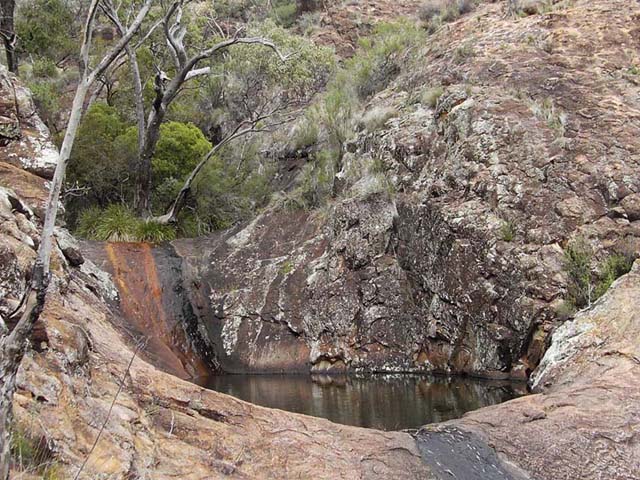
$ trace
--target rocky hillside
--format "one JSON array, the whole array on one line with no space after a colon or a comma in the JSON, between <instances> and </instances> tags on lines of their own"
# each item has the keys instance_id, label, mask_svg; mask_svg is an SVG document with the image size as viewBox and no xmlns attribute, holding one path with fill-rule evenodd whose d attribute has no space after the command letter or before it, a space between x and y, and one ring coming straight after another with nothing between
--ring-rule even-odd
<instances>
[{"instance_id":1,"label":"rocky hillside","mask_svg":"<svg viewBox=\"0 0 640 480\"><path fill-rule=\"evenodd\" d=\"M21 369L15 401L16 429L42 447L62 478L72 478L88 457L82 478L362 478L569 479L634 479L640 470L639 403L640 265L618 281L598 302L562 325L557 312L570 281L563 266L564 251L573 238L583 237L595 250L594 267L614 250L638 253L640 178L638 174L640 7L630 0L576 1L525 17L508 16L503 2L486 4L435 32L422 52L420 67L408 68L370 102L372 108L389 107L397 112L380 131L363 131L347 147L339 189L341 198L319 212L269 210L247 225L206 238L177 241L159 253L144 245L82 247L62 228L58 229L51 287L44 312ZM341 426L319 419L262 408L202 388L161 370L188 377L202 366L181 357L193 347L209 353L209 363L230 371L431 370L524 378L532 371L536 394L471 413L459 420L423 428L415 437L403 432L384 432ZM33 259L55 152L26 92L14 78L0 71L0 313L4 317L19 304ZM143 273L130 264L132 254L144 257L145 276L163 261L149 299L162 323L130 326L142 306L122 291ZM136 349L136 336L144 329L160 331L181 347L161 357ZM390 173L392 188L382 192L367 171L354 180L348 168L373 160ZM186 298L198 324L193 328L171 323ZM416 101L418 94L434 89L442 94ZM111 274L97 267L91 259L110 267ZM164 292L180 301L165 303Z\"/></svg>"},{"instance_id":2,"label":"rocky hillside","mask_svg":"<svg viewBox=\"0 0 640 480\"><path fill-rule=\"evenodd\" d=\"M196 313L223 370L234 372L296 370L442 371L496 377L527 378L539 362L554 327L560 323L570 281L565 264L565 250L580 238L594 251L590 267L598 272L612 253L634 257L640 253L639 96L640 9L635 1L538 2L546 8L527 8L531 15L511 16L504 2L488 3L437 30L420 51L418 64L408 65L387 88L370 100L367 115L392 112L382 129L363 130L346 147L337 201L312 214L271 209L246 226L204 239L175 241L174 248L184 259L183 277ZM379 179L362 165L375 165L391 183L381 189Z\"/></svg>"}]
</instances>

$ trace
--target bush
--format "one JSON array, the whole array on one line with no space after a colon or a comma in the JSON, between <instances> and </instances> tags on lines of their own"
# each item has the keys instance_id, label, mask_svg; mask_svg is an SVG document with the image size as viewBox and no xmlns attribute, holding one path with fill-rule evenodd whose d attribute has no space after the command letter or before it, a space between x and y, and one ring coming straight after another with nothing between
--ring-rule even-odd
<instances>
[{"instance_id":1,"label":"bush","mask_svg":"<svg viewBox=\"0 0 640 480\"><path fill-rule=\"evenodd\" d=\"M616 253L606 258L600 268L599 279L595 289L595 295L597 299L605 293L616 279L630 271L633 265L634 259L632 256L618 253Z\"/></svg>"},{"instance_id":2,"label":"bush","mask_svg":"<svg viewBox=\"0 0 640 480\"><path fill-rule=\"evenodd\" d=\"M38 80L28 84L31 91L34 102L38 110L39 115L47 125L53 125L57 114L60 109L59 97L60 95L54 83L44 80Z\"/></svg>"},{"instance_id":3,"label":"bush","mask_svg":"<svg viewBox=\"0 0 640 480\"><path fill-rule=\"evenodd\" d=\"M304 166L299 176L298 186L285 200L285 207L292 209L301 209L308 210L319 207L325 203L326 199L332 195L337 153L330 150L324 150L317 153L313 159Z\"/></svg>"},{"instance_id":4,"label":"bush","mask_svg":"<svg viewBox=\"0 0 640 480\"><path fill-rule=\"evenodd\" d=\"M102 241L119 242L125 242L136 241L136 231L138 224L138 220L132 212L124 206L115 204L109 206L101 212L98 220L95 226L93 239Z\"/></svg>"},{"instance_id":5,"label":"bush","mask_svg":"<svg viewBox=\"0 0 640 480\"><path fill-rule=\"evenodd\" d=\"M356 92L361 99L367 98L388 86L391 81L399 74L403 66L409 61L414 49L424 41L422 32L413 24L409 22L398 22L394 23L378 23L371 37L361 39L359 43L360 49L356 55L346 62L346 77L352 82Z\"/></svg>"},{"instance_id":6,"label":"bush","mask_svg":"<svg viewBox=\"0 0 640 480\"><path fill-rule=\"evenodd\" d=\"M515 223L511 221L507 221L501 226L500 231L500 237L503 241L510 242L514 240L516 234L516 230Z\"/></svg>"},{"instance_id":7,"label":"bush","mask_svg":"<svg viewBox=\"0 0 640 480\"><path fill-rule=\"evenodd\" d=\"M288 28L294 24L297 17L297 6L295 0L281 0L273 2L273 9L270 15L274 18L278 25Z\"/></svg>"},{"instance_id":8,"label":"bush","mask_svg":"<svg viewBox=\"0 0 640 480\"><path fill-rule=\"evenodd\" d=\"M160 224L160 223L148 220L138 220L134 233L137 241L146 242L152 242L154 243L175 240L176 236L176 230L174 226L170 225Z\"/></svg>"},{"instance_id":9,"label":"bush","mask_svg":"<svg viewBox=\"0 0 640 480\"><path fill-rule=\"evenodd\" d=\"M55 63L51 59L42 57L38 57L33 61L32 68L32 75L35 77L44 78L48 78L52 79L58 77L58 69Z\"/></svg>"},{"instance_id":10,"label":"bush","mask_svg":"<svg viewBox=\"0 0 640 480\"><path fill-rule=\"evenodd\" d=\"M383 127L389 119L398 116L398 111L392 107L373 107L364 114L361 120L362 126L369 132L373 132Z\"/></svg>"},{"instance_id":11,"label":"bush","mask_svg":"<svg viewBox=\"0 0 640 480\"><path fill-rule=\"evenodd\" d=\"M130 154L119 147L119 140L126 130L127 126L121 118L117 110L103 103L94 103L85 114L80 125L70 158L67 176L67 185L77 185L88 190L80 197L71 197L67 202L68 221L73 228L77 215L89 206L95 205L102 207L112 203L120 203L128 201L131 194L133 183L130 165L132 161Z\"/></svg>"},{"instance_id":12,"label":"bush","mask_svg":"<svg viewBox=\"0 0 640 480\"><path fill-rule=\"evenodd\" d=\"M24 3L18 3L16 14L16 32L20 40L18 47L23 54L31 54L50 59L56 62L76 53L77 43L74 37L77 31L76 16L72 3L64 0L31 0Z\"/></svg>"},{"instance_id":13,"label":"bush","mask_svg":"<svg viewBox=\"0 0 640 480\"><path fill-rule=\"evenodd\" d=\"M454 21L462 15L471 12L474 8L476 3L472 0L427 0L420 7L418 13L419 18L427 24L427 28L431 32L435 31L442 24Z\"/></svg>"},{"instance_id":14,"label":"bush","mask_svg":"<svg viewBox=\"0 0 640 480\"><path fill-rule=\"evenodd\" d=\"M438 86L429 89L424 92L421 99L422 103L427 105L432 108L435 108L439 99L444 93L444 89L442 86Z\"/></svg>"},{"instance_id":15,"label":"bush","mask_svg":"<svg viewBox=\"0 0 640 480\"><path fill-rule=\"evenodd\" d=\"M149 220L138 218L125 206L118 204L113 204L102 210L96 207L90 207L79 214L78 226L75 233L83 238L102 241L119 242L139 241L144 242L156 242L169 241L176 238L176 228L172 225L165 225Z\"/></svg>"},{"instance_id":16,"label":"bush","mask_svg":"<svg viewBox=\"0 0 640 480\"><path fill-rule=\"evenodd\" d=\"M615 253L607 257L594 272L591 267L593 260L593 250L584 239L577 239L568 245L565 251L564 268L568 275L567 296L568 304L578 309L589 306L596 300L605 293L614 281L631 270L634 258L630 255Z\"/></svg>"},{"instance_id":17,"label":"bush","mask_svg":"<svg viewBox=\"0 0 640 480\"><path fill-rule=\"evenodd\" d=\"M79 237L87 239L96 239L96 231L101 219L102 210L96 206L92 206L81 211L78 216L75 232Z\"/></svg>"},{"instance_id":18,"label":"bush","mask_svg":"<svg viewBox=\"0 0 640 480\"><path fill-rule=\"evenodd\" d=\"M593 295L593 288L591 268L591 264L593 256L593 251L589 244L583 239L578 239L570 243L565 250L564 257L564 268L568 275L567 296L568 301L577 308L581 308L590 304L594 300Z\"/></svg>"}]
</instances>

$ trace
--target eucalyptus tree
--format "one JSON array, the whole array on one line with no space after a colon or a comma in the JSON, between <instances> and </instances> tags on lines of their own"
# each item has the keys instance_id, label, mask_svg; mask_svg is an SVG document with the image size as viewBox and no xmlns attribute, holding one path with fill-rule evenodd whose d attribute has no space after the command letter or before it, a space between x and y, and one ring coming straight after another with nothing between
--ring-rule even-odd
<instances>
[{"instance_id":1,"label":"eucalyptus tree","mask_svg":"<svg viewBox=\"0 0 640 480\"><path fill-rule=\"evenodd\" d=\"M64 137L51 186L36 258L26 292L18 309L10 317L18 319L12 329L0 318L0 479L5 480L9 478L13 395L16 387L16 375L28 344L29 336L44 307L50 275L50 263L53 241L53 233L56 220L61 191L70 154L76 135L87 95L92 84L118 57L141 26L151 7L153 0L144 0L139 4L133 20L129 26L100 59L92 65L91 51L96 19L102 6L102 0L92 0L89 7L82 35L79 62L80 74Z\"/></svg>"},{"instance_id":2,"label":"eucalyptus tree","mask_svg":"<svg viewBox=\"0 0 640 480\"><path fill-rule=\"evenodd\" d=\"M212 71L211 65L202 65L207 61L224 52L234 45L250 44L268 48L276 54L280 61L285 61L286 57L273 42L266 38L258 36L245 36L242 29L238 29L232 34L227 34L218 25L219 41L201 48L185 45L187 29L183 21L183 10L186 0L176 0L169 5L157 25L161 33L172 64L169 73L162 69L162 65L156 65L153 82L154 96L147 113L145 108L143 86L135 48L130 45L126 52L131 69L136 110L136 123L138 127L138 147L135 171L134 209L141 215L147 216L151 215L152 160L159 138L161 126L166 117L168 109L188 82L199 77L210 75ZM101 7L120 33L127 27L120 18L114 5L109 1L104 1ZM156 60L161 63L159 52Z\"/></svg>"}]
</instances>

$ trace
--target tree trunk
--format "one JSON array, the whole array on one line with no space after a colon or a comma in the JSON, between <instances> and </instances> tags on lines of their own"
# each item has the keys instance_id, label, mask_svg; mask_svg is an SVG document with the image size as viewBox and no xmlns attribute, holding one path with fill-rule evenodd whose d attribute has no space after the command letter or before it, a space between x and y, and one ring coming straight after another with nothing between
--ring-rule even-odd
<instances>
[{"instance_id":1,"label":"tree trunk","mask_svg":"<svg viewBox=\"0 0 640 480\"><path fill-rule=\"evenodd\" d=\"M160 134L160 128L165 116L166 108L163 102L163 95L159 93L152 107L147 120L146 130L142 139L139 144L136 178L136 183L134 195L134 208L137 214L145 217L151 215L152 159Z\"/></svg>"},{"instance_id":2,"label":"tree trunk","mask_svg":"<svg viewBox=\"0 0 640 480\"><path fill-rule=\"evenodd\" d=\"M0 33L3 39L6 55L7 67L10 72L17 74L18 72L18 61L16 49L17 37L14 28L14 20L15 0L0 0Z\"/></svg>"},{"instance_id":3,"label":"tree trunk","mask_svg":"<svg viewBox=\"0 0 640 480\"><path fill-rule=\"evenodd\" d=\"M74 99L70 117L52 182L36 262L33 270L32 281L27 297L24 313L10 334L4 334L0 339L0 351L2 355L0 362L0 424L3 430L0 436L0 480L9 479L10 455L10 432L12 417L12 400L15 389L15 377L23 357L28 337L44 306L49 277L49 269L54 230L61 190L71 150L82 114L83 106L89 87L87 79L83 78L78 85Z\"/></svg>"}]
</instances>

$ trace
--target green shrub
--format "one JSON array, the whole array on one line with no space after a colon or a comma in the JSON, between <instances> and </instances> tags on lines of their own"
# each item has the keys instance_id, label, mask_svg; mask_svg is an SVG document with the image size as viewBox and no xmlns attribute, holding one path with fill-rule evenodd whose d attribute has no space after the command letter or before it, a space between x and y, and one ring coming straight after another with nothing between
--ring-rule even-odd
<instances>
[{"instance_id":1,"label":"green shrub","mask_svg":"<svg viewBox=\"0 0 640 480\"><path fill-rule=\"evenodd\" d=\"M76 53L77 43L75 36L79 26L76 22L77 17L72 2L63 0L29 0L23 3L18 3L16 14L15 28L19 39L18 47L23 54L31 54L50 59L56 62Z\"/></svg>"},{"instance_id":2,"label":"green shrub","mask_svg":"<svg viewBox=\"0 0 640 480\"><path fill-rule=\"evenodd\" d=\"M12 431L10 449L13 468L18 478L24 473L38 476L44 480L62 480L63 476L50 448L44 437L34 437L15 425Z\"/></svg>"},{"instance_id":3,"label":"green shrub","mask_svg":"<svg viewBox=\"0 0 640 480\"><path fill-rule=\"evenodd\" d=\"M133 162L132 154L127 150L122 149L119 140L126 130L127 126L115 108L99 102L92 105L85 114L81 122L71 154L66 181L67 186L78 186L88 189L82 196L69 198L66 203L68 221L72 228L77 227L76 222L80 212L93 205L103 207L109 204L127 202L132 194L133 180L130 166Z\"/></svg>"},{"instance_id":4,"label":"green shrub","mask_svg":"<svg viewBox=\"0 0 640 480\"><path fill-rule=\"evenodd\" d=\"M442 86L438 86L429 89L424 92L421 99L422 103L427 105L432 108L435 108L439 99L444 93L444 89Z\"/></svg>"},{"instance_id":5,"label":"green shrub","mask_svg":"<svg viewBox=\"0 0 640 480\"><path fill-rule=\"evenodd\" d=\"M138 224L138 220L132 212L124 206L116 204L111 204L105 210L101 212L100 217L95 227L94 236L95 240L115 242L122 242L137 241L136 235Z\"/></svg>"},{"instance_id":6,"label":"green shrub","mask_svg":"<svg viewBox=\"0 0 640 480\"><path fill-rule=\"evenodd\" d=\"M272 9L271 15L276 21L280 25L286 28L290 27L295 23L297 16L297 8L296 1L284 0L274 1L273 11Z\"/></svg>"},{"instance_id":7,"label":"green shrub","mask_svg":"<svg viewBox=\"0 0 640 480\"><path fill-rule=\"evenodd\" d=\"M516 230L515 223L511 221L507 221L501 226L500 231L500 237L503 241L510 242L514 240L516 234Z\"/></svg>"},{"instance_id":8,"label":"green shrub","mask_svg":"<svg viewBox=\"0 0 640 480\"><path fill-rule=\"evenodd\" d=\"M32 94L32 96L40 116L47 125L52 125L60 108L59 98L60 94L54 83L46 80L38 80L28 84Z\"/></svg>"},{"instance_id":9,"label":"green shrub","mask_svg":"<svg viewBox=\"0 0 640 480\"><path fill-rule=\"evenodd\" d=\"M593 251L584 239L576 239L565 248L564 268L568 275L567 296L566 300L569 305L578 309L588 306L604 294L616 279L630 271L633 265L634 257L630 255L615 253L605 258L594 272L591 267L593 260Z\"/></svg>"},{"instance_id":10,"label":"green shrub","mask_svg":"<svg viewBox=\"0 0 640 480\"><path fill-rule=\"evenodd\" d=\"M379 23L370 37L362 38L359 43L360 49L355 56L346 62L346 77L352 84L356 92L361 99L365 99L387 87L391 81L399 74L403 66L408 62L414 53L415 48L424 42L423 34L417 26L409 21L391 23Z\"/></svg>"},{"instance_id":11,"label":"green shrub","mask_svg":"<svg viewBox=\"0 0 640 480\"><path fill-rule=\"evenodd\" d=\"M305 112L305 116L299 121L294 130L292 143L295 150L304 149L317 143L320 131L319 123L320 119L320 114L317 108L312 107Z\"/></svg>"},{"instance_id":12,"label":"green shrub","mask_svg":"<svg viewBox=\"0 0 640 480\"><path fill-rule=\"evenodd\" d=\"M394 117L397 117L398 111L392 107L373 107L364 114L361 120L362 126L369 132L373 132L379 130L385 125L387 121Z\"/></svg>"},{"instance_id":13,"label":"green shrub","mask_svg":"<svg viewBox=\"0 0 640 480\"><path fill-rule=\"evenodd\" d=\"M418 13L419 18L427 24L427 29L431 32L435 31L442 24L454 21L462 15L471 12L474 8L476 3L472 0L426 0L420 7Z\"/></svg>"},{"instance_id":14,"label":"green shrub","mask_svg":"<svg viewBox=\"0 0 640 480\"><path fill-rule=\"evenodd\" d=\"M630 271L633 265L634 260L632 256L618 253L614 253L604 261L599 270L599 280L596 285L595 292L595 297L598 298L605 293L616 279Z\"/></svg>"},{"instance_id":15,"label":"green shrub","mask_svg":"<svg viewBox=\"0 0 640 480\"><path fill-rule=\"evenodd\" d=\"M308 210L322 206L325 202L332 194L335 171L335 167L337 160L337 152L330 150L322 150L316 154L314 158L304 166L299 176L298 186L285 198L285 207L294 210L299 209Z\"/></svg>"},{"instance_id":16,"label":"green shrub","mask_svg":"<svg viewBox=\"0 0 640 480\"><path fill-rule=\"evenodd\" d=\"M172 225L165 225L149 220L138 220L134 232L137 241L146 242L151 242L155 243L174 240L176 237L176 228Z\"/></svg>"},{"instance_id":17,"label":"green shrub","mask_svg":"<svg viewBox=\"0 0 640 480\"><path fill-rule=\"evenodd\" d=\"M101 219L102 210L96 206L92 206L83 210L82 210L78 216L75 232L79 237L87 239L96 239L96 231Z\"/></svg>"},{"instance_id":18,"label":"green shrub","mask_svg":"<svg viewBox=\"0 0 640 480\"><path fill-rule=\"evenodd\" d=\"M565 113L558 110L552 98L548 97L541 100L534 100L530 101L530 108L536 117L546 122L547 126L554 131L558 137L564 136L567 121L567 117Z\"/></svg>"},{"instance_id":19,"label":"green shrub","mask_svg":"<svg viewBox=\"0 0 640 480\"><path fill-rule=\"evenodd\" d=\"M472 42L468 41L455 49L453 57L454 62L460 64L465 63L468 58L475 56L475 50Z\"/></svg>"},{"instance_id":20,"label":"green shrub","mask_svg":"<svg viewBox=\"0 0 640 480\"><path fill-rule=\"evenodd\" d=\"M565 250L564 255L564 269L568 275L567 296L567 301L577 308L581 308L590 304L594 300L591 264L593 257L593 251L589 244L583 239L580 238L570 243Z\"/></svg>"},{"instance_id":21,"label":"green shrub","mask_svg":"<svg viewBox=\"0 0 640 480\"><path fill-rule=\"evenodd\" d=\"M58 69L54 61L48 58L42 57L36 57L32 65L32 75L35 77L44 78L48 78L52 79L58 77Z\"/></svg>"}]
</instances>

